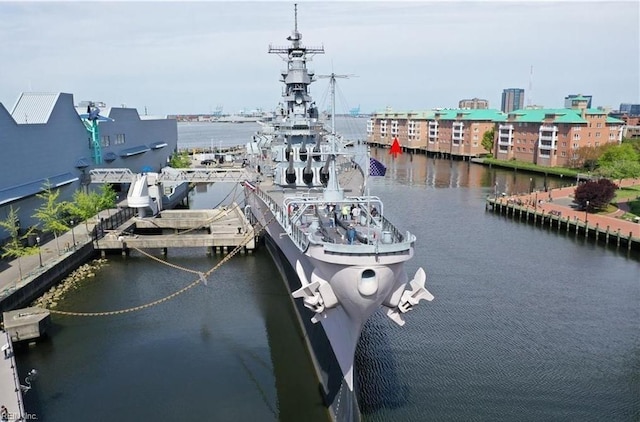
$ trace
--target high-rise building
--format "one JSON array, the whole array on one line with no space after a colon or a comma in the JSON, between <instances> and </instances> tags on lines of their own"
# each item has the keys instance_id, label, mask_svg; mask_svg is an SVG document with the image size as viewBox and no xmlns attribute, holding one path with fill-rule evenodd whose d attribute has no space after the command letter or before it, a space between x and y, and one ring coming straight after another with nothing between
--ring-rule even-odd
<instances>
[{"instance_id":1,"label":"high-rise building","mask_svg":"<svg viewBox=\"0 0 640 422\"><path fill-rule=\"evenodd\" d=\"M640 104L622 103L620 105L619 111L630 116L640 116Z\"/></svg>"},{"instance_id":2,"label":"high-rise building","mask_svg":"<svg viewBox=\"0 0 640 422\"><path fill-rule=\"evenodd\" d=\"M587 101L587 108L592 108L592 95L572 94L568 94L564 99L564 107L568 109L572 108L573 104L573 100L576 98L580 98L588 100Z\"/></svg>"},{"instance_id":3,"label":"high-rise building","mask_svg":"<svg viewBox=\"0 0 640 422\"><path fill-rule=\"evenodd\" d=\"M507 88L509 89L504 89L502 94L501 111L508 113L515 110L523 109L524 105L524 89L520 88Z\"/></svg>"},{"instance_id":4,"label":"high-rise building","mask_svg":"<svg viewBox=\"0 0 640 422\"><path fill-rule=\"evenodd\" d=\"M464 109L488 109L489 105L488 100L476 98L470 99L464 99L459 101L459 108Z\"/></svg>"}]
</instances>

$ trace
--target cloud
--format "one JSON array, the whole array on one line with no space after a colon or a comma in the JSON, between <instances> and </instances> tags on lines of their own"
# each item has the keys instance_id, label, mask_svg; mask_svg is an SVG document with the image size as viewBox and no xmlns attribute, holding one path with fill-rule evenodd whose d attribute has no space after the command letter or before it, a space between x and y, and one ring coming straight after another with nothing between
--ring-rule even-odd
<instances>
[{"instance_id":1,"label":"cloud","mask_svg":"<svg viewBox=\"0 0 640 422\"><path fill-rule=\"evenodd\" d=\"M420 109L456 106L459 99L477 96L488 99L497 108L503 87L524 87L536 103L552 107L561 106L565 95L580 92L593 95L596 105L616 105L620 102L640 102L639 72L639 6L637 2L432 2L362 2L300 1L298 7L298 26L306 46L324 45L326 54L316 56L309 65L317 74L333 72L358 75L341 84L345 97L368 112L391 105L396 109ZM266 54L269 44L284 46L294 24L291 2L30 2L0 3L0 38L0 57L4 65L0 99L9 109L22 90L72 92L77 100L92 99L147 109L154 113L206 113L222 103L228 113L245 108L274 108L282 89L278 74L285 65L277 56ZM311 85L316 98L324 89L322 80Z\"/></svg>"}]
</instances>

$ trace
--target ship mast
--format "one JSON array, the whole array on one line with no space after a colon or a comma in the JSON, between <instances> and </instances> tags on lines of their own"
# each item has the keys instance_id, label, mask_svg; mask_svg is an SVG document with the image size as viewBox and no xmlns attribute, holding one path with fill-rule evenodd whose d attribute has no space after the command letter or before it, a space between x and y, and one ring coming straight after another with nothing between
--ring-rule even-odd
<instances>
[{"instance_id":1,"label":"ship mast","mask_svg":"<svg viewBox=\"0 0 640 422\"><path fill-rule=\"evenodd\" d=\"M307 47L302 44L302 34L298 31L297 12L297 3L295 9L294 29L287 40L291 42L289 46L276 46L270 45L268 52L280 56L287 64L287 68L281 71L281 80L285 85L283 93L284 113L286 120L280 125L288 137L288 143L302 143L304 137L311 135L309 117L314 106L309 91L309 86L314 80L314 72L307 69L307 64L315 54L324 54L324 47Z\"/></svg>"}]
</instances>

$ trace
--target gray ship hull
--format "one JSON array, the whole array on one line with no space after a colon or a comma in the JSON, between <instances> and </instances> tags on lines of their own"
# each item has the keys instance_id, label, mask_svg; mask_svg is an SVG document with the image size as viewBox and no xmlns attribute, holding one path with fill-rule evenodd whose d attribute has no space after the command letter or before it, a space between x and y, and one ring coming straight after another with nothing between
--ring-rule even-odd
<instances>
[{"instance_id":1,"label":"gray ship hull","mask_svg":"<svg viewBox=\"0 0 640 422\"><path fill-rule=\"evenodd\" d=\"M357 384L351 390L346 382L340 366L324 327L320 322L315 324L311 321L315 313L306 307L301 299L295 299L289 296L296 313L299 325L314 366L320 384L319 389L332 420L340 422L360 421L361 417L357 400ZM263 225L268 222L264 232L265 244L280 272L285 285L289 292L293 292L300 288L301 282L295 270L297 261L301 264L306 273L311 273L313 269L312 264L307 256L302 253L286 234L284 230L274 217L272 212L267 205L256 196L249 193L246 194L247 202L251 207L252 214L259 224Z\"/></svg>"}]
</instances>

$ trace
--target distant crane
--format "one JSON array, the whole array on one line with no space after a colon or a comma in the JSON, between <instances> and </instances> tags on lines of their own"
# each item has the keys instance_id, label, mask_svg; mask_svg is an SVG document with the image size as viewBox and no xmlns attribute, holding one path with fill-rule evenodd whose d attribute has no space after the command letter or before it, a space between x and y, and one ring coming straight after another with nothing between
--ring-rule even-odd
<instances>
[{"instance_id":1,"label":"distant crane","mask_svg":"<svg viewBox=\"0 0 640 422\"><path fill-rule=\"evenodd\" d=\"M350 114L352 117L356 117L360 115L360 105L358 105L358 106L351 109L350 110Z\"/></svg>"},{"instance_id":2,"label":"distant crane","mask_svg":"<svg viewBox=\"0 0 640 422\"><path fill-rule=\"evenodd\" d=\"M91 137L91 143L93 151L93 160L95 164L102 164L102 155L101 142L98 122L113 121L113 119L105 117L99 114L100 110L94 102L89 102L86 113L80 114L80 117Z\"/></svg>"}]
</instances>

